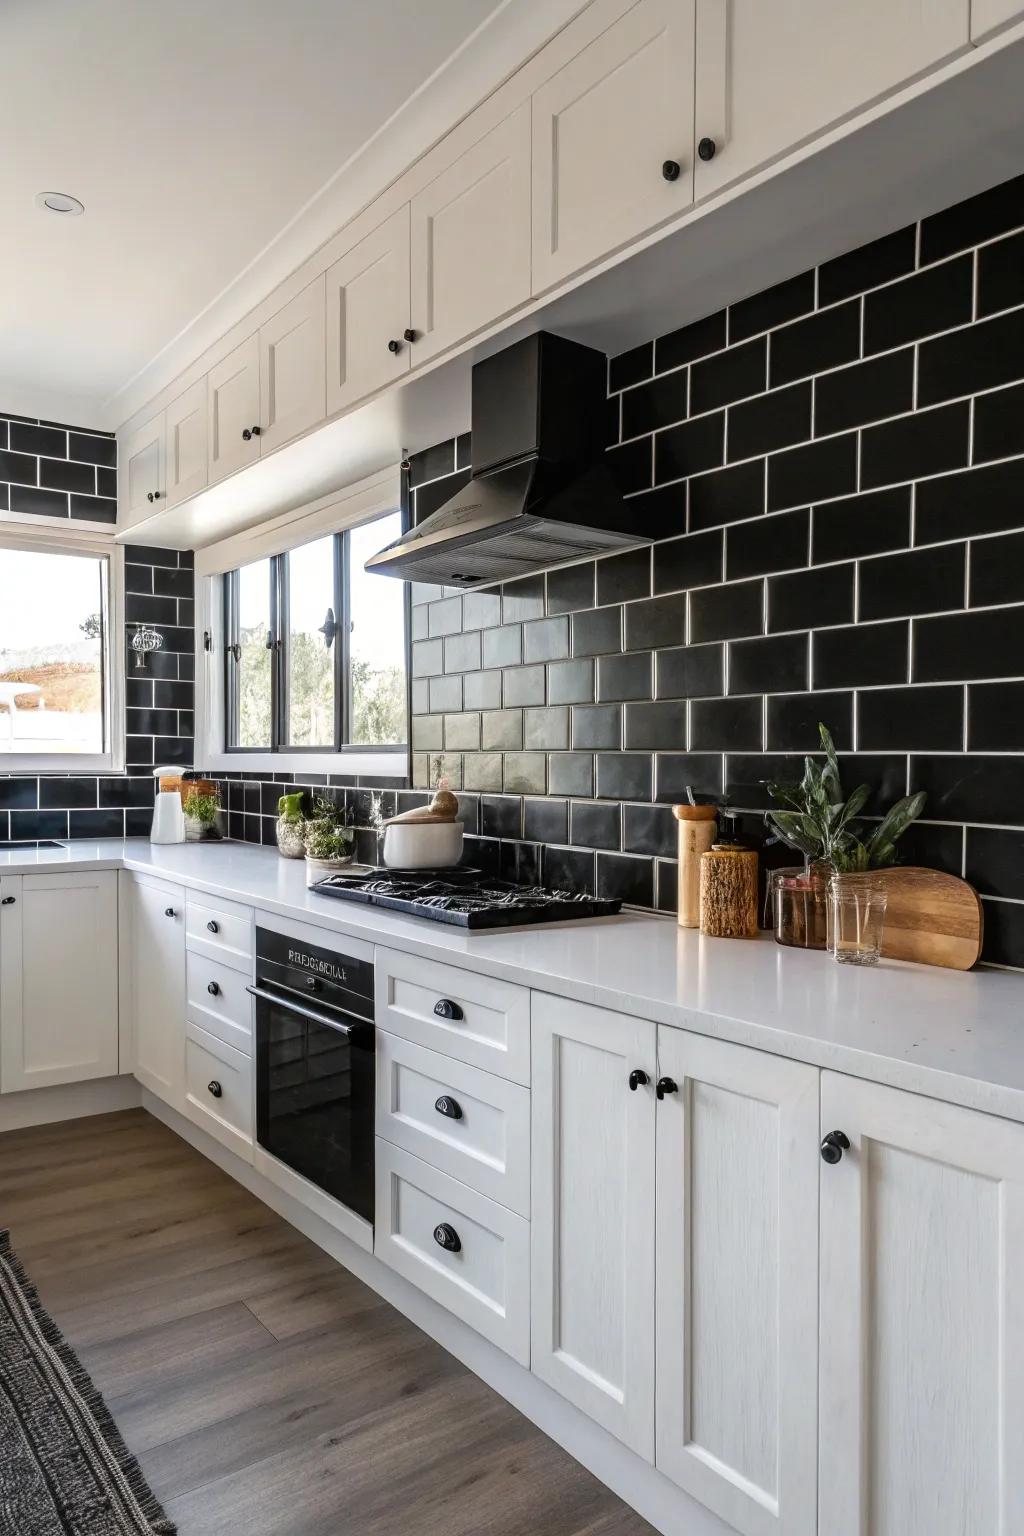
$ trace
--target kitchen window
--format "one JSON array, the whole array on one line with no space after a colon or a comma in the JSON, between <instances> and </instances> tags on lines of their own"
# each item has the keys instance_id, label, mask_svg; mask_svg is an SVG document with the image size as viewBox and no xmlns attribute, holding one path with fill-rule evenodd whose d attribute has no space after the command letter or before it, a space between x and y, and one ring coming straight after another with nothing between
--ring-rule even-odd
<instances>
[{"instance_id":1,"label":"kitchen window","mask_svg":"<svg viewBox=\"0 0 1024 1536\"><path fill-rule=\"evenodd\" d=\"M0 773L119 769L124 763L120 676L123 654L114 599L120 592L121 553L89 542L5 537L0 546Z\"/></svg>"},{"instance_id":2,"label":"kitchen window","mask_svg":"<svg viewBox=\"0 0 1024 1536\"><path fill-rule=\"evenodd\" d=\"M227 753L314 754L379 751L405 754L406 737L405 587L401 582L365 575L365 560L401 534L401 515L396 512L341 532L328 534L226 572L223 577L224 673L224 742Z\"/></svg>"}]
</instances>

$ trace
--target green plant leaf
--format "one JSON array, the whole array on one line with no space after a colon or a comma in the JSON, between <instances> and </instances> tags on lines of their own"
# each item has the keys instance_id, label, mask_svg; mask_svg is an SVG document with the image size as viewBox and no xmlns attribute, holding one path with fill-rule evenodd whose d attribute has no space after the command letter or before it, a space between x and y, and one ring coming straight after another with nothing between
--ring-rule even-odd
<instances>
[{"instance_id":1,"label":"green plant leaf","mask_svg":"<svg viewBox=\"0 0 1024 1536\"><path fill-rule=\"evenodd\" d=\"M766 819L770 827L785 843L810 857L816 857L821 852L821 838L812 830L808 830L809 818L794 812L772 811L767 813Z\"/></svg>"},{"instance_id":2,"label":"green plant leaf","mask_svg":"<svg viewBox=\"0 0 1024 1536\"><path fill-rule=\"evenodd\" d=\"M926 792L920 791L913 795L905 797L894 804L868 838L866 845L872 867L879 868L889 866L896 858L895 844L913 822L920 816L927 799Z\"/></svg>"}]
</instances>

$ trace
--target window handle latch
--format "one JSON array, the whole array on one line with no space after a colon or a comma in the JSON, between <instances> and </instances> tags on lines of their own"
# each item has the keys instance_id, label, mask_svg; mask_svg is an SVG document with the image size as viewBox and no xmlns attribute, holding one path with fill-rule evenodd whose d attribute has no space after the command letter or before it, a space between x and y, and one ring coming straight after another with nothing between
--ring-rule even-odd
<instances>
[{"instance_id":1,"label":"window handle latch","mask_svg":"<svg viewBox=\"0 0 1024 1536\"><path fill-rule=\"evenodd\" d=\"M318 631L324 635L326 648L330 650L340 627L336 621L333 608L329 607L324 623Z\"/></svg>"},{"instance_id":2,"label":"window handle latch","mask_svg":"<svg viewBox=\"0 0 1024 1536\"><path fill-rule=\"evenodd\" d=\"M265 648L269 651L273 650L275 645L273 633L268 630L266 635Z\"/></svg>"},{"instance_id":3,"label":"window handle latch","mask_svg":"<svg viewBox=\"0 0 1024 1536\"><path fill-rule=\"evenodd\" d=\"M241 654L241 647L240 643L236 642L226 647L227 651L233 658L236 664L240 662Z\"/></svg>"}]
</instances>

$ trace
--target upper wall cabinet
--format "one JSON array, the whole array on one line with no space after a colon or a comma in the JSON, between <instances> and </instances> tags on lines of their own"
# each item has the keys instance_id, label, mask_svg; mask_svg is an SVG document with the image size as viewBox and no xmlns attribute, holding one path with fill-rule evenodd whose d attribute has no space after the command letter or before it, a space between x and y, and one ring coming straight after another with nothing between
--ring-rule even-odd
<instances>
[{"instance_id":1,"label":"upper wall cabinet","mask_svg":"<svg viewBox=\"0 0 1024 1536\"><path fill-rule=\"evenodd\" d=\"M507 313L530 297L530 115L528 102L483 137L413 199L411 206L412 290L413 364L423 361Z\"/></svg>"},{"instance_id":2,"label":"upper wall cabinet","mask_svg":"<svg viewBox=\"0 0 1024 1536\"><path fill-rule=\"evenodd\" d=\"M129 526L162 507L166 493L165 454L165 413L161 412L118 444L118 520L121 527Z\"/></svg>"},{"instance_id":3,"label":"upper wall cabinet","mask_svg":"<svg viewBox=\"0 0 1024 1536\"><path fill-rule=\"evenodd\" d=\"M533 292L539 292L684 210L693 200L694 0L639 0L638 4L537 91L532 100L533 206Z\"/></svg>"},{"instance_id":4,"label":"upper wall cabinet","mask_svg":"<svg viewBox=\"0 0 1024 1536\"><path fill-rule=\"evenodd\" d=\"M320 422L325 417L325 277L320 275L259 330L260 376L260 454L265 455Z\"/></svg>"},{"instance_id":5,"label":"upper wall cabinet","mask_svg":"<svg viewBox=\"0 0 1024 1536\"><path fill-rule=\"evenodd\" d=\"M411 364L413 334L410 329L410 212L407 204L339 259L326 273L327 355L327 415L332 415L409 371Z\"/></svg>"},{"instance_id":6,"label":"upper wall cabinet","mask_svg":"<svg viewBox=\"0 0 1024 1536\"><path fill-rule=\"evenodd\" d=\"M242 468L260 457L260 376L258 335L254 333L234 349L211 369L208 378L208 430L209 482L214 482Z\"/></svg>"},{"instance_id":7,"label":"upper wall cabinet","mask_svg":"<svg viewBox=\"0 0 1024 1536\"><path fill-rule=\"evenodd\" d=\"M1024 20L1024 6L1020 0L971 0L971 38L973 42L978 42L997 29L1012 22Z\"/></svg>"},{"instance_id":8,"label":"upper wall cabinet","mask_svg":"<svg viewBox=\"0 0 1024 1536\"><path fill-rule=\"evenodd\" d=\"M697 0L697 34L695 135L698 149L694 194L701 199L768 162L945 59L969 47L968 0L862 0L857 4L822 4L820 0L781 0L768 6L763 0Z\"/></svg>"},{"instance_id":9,"label":"upper wall cabinet","mask_svg":"<svg viewBox=\"0 0 1024 1536\"><path fill-rule=\"evenodd\" d=\"M203 489L208 484L208 465L207 442L208 429L207 378L203 377L168 406L165 415L166 430L165 455L167 500L169 505L174 505Z\"/></svg>"}]
</instances>

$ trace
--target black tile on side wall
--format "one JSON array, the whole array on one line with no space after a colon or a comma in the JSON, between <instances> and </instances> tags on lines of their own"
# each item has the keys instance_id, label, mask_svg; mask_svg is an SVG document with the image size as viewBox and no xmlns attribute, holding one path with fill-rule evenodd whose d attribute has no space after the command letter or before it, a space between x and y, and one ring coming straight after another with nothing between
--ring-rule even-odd
<instances>
[{"instance_id":1,"label":"black tile on side wall","mask_svg":"<svg viewBox=\"0 0 1024 1536\"><path fill-rule=\"evenodd\" d=\"M674 859L678 850L678 836L677 823L668 805L633 805L627 804L623 806L622 845L625 852L650 855Z\"/></svg>"},{"instance_id":2,"label":"black tile on side wall","mask_svg":"<svg viewBox=\"0 0 1024 1536\"><path fill-rule=\"evenodd\" d=\"M720 752L735 751L759 751L763 744L763 705L760 696L722 699L696 699L690 702L690 748L694 751Z\"/></svg>"},{"instance_id":3,"label":"black tile on side wall","mask_svg":"<svg viewBox=\"0 0 1024 1536\"><path fill-rule=\"evenodd\" d=\"M551 753L548 759L549 793L570 796L589 796L593 794L594 780L594 757L589 751Z\"/></svg>"},{"instance_id":4,"label":"black tile on side wall","mask_svg":"<svg viewBox=\"0 0 1024 1536\"><path fill-rule=\"evenodd\" d=\"M902 621L827 629L812 636L812 684L814 688L864 687L908 682L910 621Z\"/></svg>"},{"instance_id":5,"label":"black tile on side wall","mask_svg":"<svg viewBox=\"0 0 1024 1536\"><path fill-rule=\"evenodd\" d=\"M603 799L640 801L651 799L652 781L652 756L648 753L615 753L598 753L596 796Z\"/></svg>"},{"instance_id":6,"label":"black tile on side wall","mask_svg":"<svg viewBox=\"0 0 1024 1536\"><path fill-rule=\"evenodd\" d=\"M854 299L845 304L821 311L772 333L770 355L770 380L773 387L791 382L851 361L860 355L861 299Z\"/></svg>"},{"instance_id":7,"label":"black tile on side wall","mask_svg":"<svg viewBox=\"0 0 1024 1536\"><path fill-rule=\"evenodd\" d=\"M767 338L761 337L693 364L691 368L690 397L690 411L694 414L711 410L762 391L767 387Z\"/></svg>"},{"instance_id":8,"label":"black tile on side wall","mask_svg":"<svg viewBox=\"0 0 1024 1536\"><path fill-rule=\"evenodd\" d=\"M619 651L622 647L622 609L616 606L575 613L571 618L572 652L574 657L596 655Z\"/></svg>"},{"instance_id":9,"label":"black tile on side wall","mask_svg":"<svg viewBox=\"0 0 1024 1536\"><path fill-rule=\"evenodd\" d=\"M608 385L609 391L616 392L651 376L653 369L653 343L646 342L610 359Z\"/></svg>"},{"instance_id":10,"label":"black tile on side wall","mask_svg":"<svg viewBox=\"0 0 1024 1536\"><path fill-rule=\"evenodd\" d=\"M16 809L36 809L39 804L39 790L40 782L38 778L37 777L0 778L0 810Z\"/></svg>"},{"instance_id":11,"label":"black tile on side wall","mask_svg":"<svg viewBox=\"0 0 1024 1536\"><path fill-rule=\"evenodd\" d=\"M10 835L13 840L44 838L60 839L68 837L68 812L64 810L52 810L44 811L11 809L10 814Z\"/></svg>"},{"instance_id":12,"label":"black tile on side wall","mask_svg":"<svg viewBox=\"0 0 1024 1536\"><path fill-rule=\"evenodd\" d=\"M1018 176L923 220L921 227L921 263L928 263L991 238L1024 224L1024 176Z\"/></svg>"},{"instance_id":13,"label":"black tile on side wall","mask_svg":"<svg viewBox=\"0 0 1024 1536\"><path fill-rule=\"evenodd\" d=\"M79 433L72 431L68 437L68 457L71 459L115 469L117 465L117 444L114 438L99 434Z\"/></svg>"},{"instance_id":14,"label":"black tile on side wall","mask_svg":"<svg viewBox=\"0 0 1024 1536\"><path fill-rule=\"evenodd\" d=\"M653 549L654 590L657 595L717 583L722 579L723 535L719 528L658 542Z\"/></svg>"},{"instance_id":15,"label":"black tile on side wall","mask_svg":"<svg viewBox=\"0 0 1024 1536\"><path fill-rule=\"evenodd\" d=\"M597 561L596 569L597 587L597 602L602 605L646 597L651 594L651 551L648 545Z\"/></svg>"},{"instance_id":16,"label":"black tile on side wall","mask_svg":"<svg viewBox=\"0 0 1024 1536\"><path fill-rule=\"evenodd\" d=\"M848 623L854 619L854 592L855 570L852 562L770 577L767 584L768 632L817 628Z\"/></svg>"},{"instance_id":17,"label":"black tile on side wall","mask_svg":"<svg viewBox=\"0 0 1024 1536\"><path fill-rule=\"evenodd\" d=\"M420 486L414 493L415 523L421 523L441 507L469 482L469 470L464 470L435 481Z\"/></svg>"},{"instance_id":18,"label":"black tile on side wall","mask_svg":"<svg viewBox=\"0 0 1024 1536\"><path fill-rule=\"evenodd\" d=\"M729 341L733 344L806 313L814 308L815 298L814 270L797 275L729 307Z\"/></svg>"},{"instance_id":19,"label":"black tile on side wall","mask_svg":"<svg viewBox=\"0 0 1024 1536\"><path fill-rule=\"evenodd\" d=\"M857 488L857 435L851 434L822 440L775 454L768 461L768 511L774 511L846 495Z\"/></svg>"},{"instance_id":20,"label":"black tile on side wall","mask_svg":"<svg viewBox=\"0 0 1024 1536\"><path fill-rule=\"evenodd\" d=\"M979 396L974 403L973 440L973 460L978 463L1024 453L1024 383Z\"/></svg>"},{"instance_id":21,"label":"black tile on side wall","mask_svg":"<svg viewBox=\"0 0 1024 1536\"><path fill-rule=\"evenodd\" d=\"M960 877L962 872L963 852L963 831L962 827L931 824L918 820L909 827L899 841L899 858L904 865L937 869Z\"/></svg>"},{"instance_id":22,"label":"black tile on side wall","mask_svg":"<svg viewBox=\"0 0 1024 1536\"><path fill-rule=\"evenodd\" d=\"M593 852L558 847L546 846L542 849L541 864L543 883L548 889L593 894L595 890L595 856Z\"/></svg>"},{"instance_id":23,"label":"black tile on side wall","mask_svg":"<svg viewBox=\"0 0 1024 1536\"><path fill-rule=\"evenodd\" d=\"M1017 309L936 338L920 345L918 368L918 405L930 405L1024 378L1024 310Z\"/></svg>"},{"instance_id":24,"label":"black tile on side wall","mask_svg":"<svg viewBox=\"0 0 1024 1536\"><path fill-rule=\"evenodd\" d=\"M762 633L764 629L764 581L754 580L694 591L689 594L689 639L690 643L735 638Z\"/></svg>"},{"instance_id":25,"label":"black tile on side wall","mask_svg":"<svg viewBox=\"0 0 1024 1536\"><path fill-rule=\"evenodd\" d=\"M914 620L914 681L950 681L1019 676L1024 648L1024 606L1002 609L988 609Z\"/></svg>"},{"instance_id":26,"label":"black tile on side wall","mask_svg":"<svg viewBox=\"0 0 1024 1536\"><path fill-rule=\"evenodd\" d=\"M631 526L645 537L653 539L661 539L685 531L687 511L687 482L671 482L640 493L630 498L630 509Z\"/></svg>"},{"instance_id":27,"label":"black tile on side wall","mask_svg":"<svg viewBox=\"0 0 1024 1536\"><path fill-rule=\"evenodd\" d=\"M819 723L824 723L831 732L838 751L849 750L853 744L853 693L798 693L769 697L767 701L767 747L769 751L812 753L820 749Z\"/></svg>"},{"instance_id":28,"label":"black tile on side wall","mask_svg":"<svg viewBox=\"0 0 1024 1536\"><path fill-rule=\"evenodd\" d=\"M683 643L686 638L686 595L681 593L625 604L625 647L626 651L649 650L657 647Z\"/></svg>"},{"instance_id":29,"label":"black tile on side wall","mask_svg":"<svg viewBox=\"0 0 1024 1536\"><path fill-rule=\"evenodd\" d=\"M564 843L568 841L568 809L566 800L550 798L537 799L527 798L523 805L523 837L529 841L551 843Z\"/></svg>"},{"instance_id":30,"label":"black tile on side wall","mask_svg":"<svg viewBox=\"0 0 1024 1536\"><path fill-rule=\"evenodd\" d=\"M720 643L693 645L661 650L656 653L656 698L661 699L679 699L718 695L724 691L724 646Z\"/></svg>"},{"instance_id":31,"label":"black tile on side wall","mask_svg":"<svg viewBox=\"0 0 1024 1536\"><path fill-rule=\"evenodd\" d=\"M678 867L675 861L659 860L655 862L656 886L656 906L659 911L675 913L678 907Z\"/></svg>"},{"instance_id":32,"label":"black tile on side wall","mask_svg":"<svg viewBox=\"0 0 1024 1536\"><path fill-rule=\"evenodd\" d=\"M518 796L498 796L482 795L480 803L480 828L482 836L513 838L521 837L522 801Z\"/></svg>"},{"instance_id":33,"label":"black tile on side wall","mask_svg":"<svg viewBox=\"0 0 1024 1536\"><path fill-rule=\"evenodd\" d=\"M554 615L593 607L595 602L595 571L594 562L590 561L549 571L547 575L547 613Z\"/></svg>"},{"instance_id":34,"label":"black tile on side wall","mask_svg":"<svg viewBox=\"0 0 1024 1536\"><path fill-rule=\"evenodd\" d=\"M654 906L653 881L653 859L609 853L597 853L596 894L603 897L620 898L625 904L650 908Z\"/></svg>"},{"instance_id":35,"label":"black tile on side wall","mask_svg":"<svg viewBox=\"0 0 1024 1536\"><path fill-rule=\"evenodd\" d=\"M724 453L724 413L718 412L709 415L699 416L658 433L655 439L655 482L660 483L698 474L722 464Z\"/></svg>"},{"instance_id":36,"label":"black tile on side wall","mask_svg":"<svg viewBox=\"0 0 1024 1536\"><path fill-rule=\"evenodd\" d=\"M504 623L515 623L543 616L545 609L545 584L543 572L502 584L502 618Z\"/></svg>"},{"instance_id":37,"label":"black tile on side wall","mask_svg":"<svg viewBox=\"0 0 1024 1536\"><path fill-rule=\"evenodd\" d=\"M910 780L912 792L922 789L928 792L927 815L936 819L986 824L1024 825L1024 756L947 755L915 755L910 758Z\"/></svg>"},{"instance_id":38,"label":"black tile on side wall","mask_svg":"<svg viewBox=\"0 0 1024 1536\"><path fill-rule=\"evenodd\" d=\"M687 705L685 701L629 702L624 707L624 744L627 749L672 750L685 750L687 743Z\"/></svg>"},{"instance_id":39,"label":"black tile on side wall","mask_svg":"<svg viewBox=\"0 0 1024 1536\"><path fill-rule=\"evenodd\" d=\"M900 486L853 496L812 508L811 557L815 564L843 560L907 547L910 542L911 510L911 486Z\"/></svg>"},{"instance_id":40,"label":"black tile on side wall","mask_svg":"<svg viewBox=\"0 0 1024 1536\"><path fill-rule=\"evenodd\" d=\"M39 782L39 804L41 809L60 808L95 808L97 804L97 778L55 778L43 777Z\"/></svg>"},{"instance_id":41,"label":"black tile on side wall","mask_svg":"<svg viewBox=\"0 0 1024 1536\"><path fill-rule=\"evenodd\" d=\"M616 850L620 849L621 833L621 813L619 804L585 801L573 801L570 806L570 843L584 847Z\"/></svg>"},{"instance_id":42,"label":"black tile on side wall","mask_svg":"<svg viewBox=\"0 0 1024 1536\"><path fill-rule=\"evenodd\" d=\"M973 257L964 256L924 270L872 293L865 298L864 333L865 354L883 351L968 323L972 319L973 296Z\"/></svg>"},{"instance_id":43,"label":"black tile on side wall","mask_svg":"<svg viewBox=\"0 0 1024 1536\"><path fill-rule=\"evenodd\" d=\"M765 460L757 458L706 473L689 481L689 528L693 532L762 514L765 508Z\"/></svg>"},{"instance_id":44,"label":"black tile on side wall","mask_svg":"<svg viewBox=\"0 0 1024 1536\"><path fill-rule=\"evenodd\" d=\"M1024 682L973 684L969 687L967 708L968 724L967 748L971 751L1024 751Z\"/></svg>"},{"instance_id":45,"label":"black tile on side wall","mask_svg":"<svg viewBox=\"0 0 1024 1536\"><path fill-rule=\"evenodd\" d=\"M914 269L916 257L916 227L911 225L823 264L818 271L818 303L822 306L831 304L896 278Z\"/></svg>"},{"instance_id":46,"label":"black tile on side wall","mask_svg":"<svg viewBox=\"0 0 1024 1536\"><path fill-rule=\"evenodd\" d=\"M916 487L915 520L915 543L922 544L1015 528L1021 525L1024 502L1024 459L988 466L923 482Z\"/></svg>"},{"instance_id":47,"label":"black tile on side wall","mask_svg":"<svg viewBox=\"0 0 1024 1536\"><path fill-rule=\"evenodd\" d=\"M41 486L54 489L89 494L93 494L95 490L95 469L91 466L60 459L41 458L39 466L39 482Z\"/></svg>"},{"instance_id":48,"label":"black tile on side wall","mask_svg":"<svg viewBox=\"0 0 1024 1536\"><path fill-rule=\"evenodd\" d=\"M12 422L10 429L10 448L18 452L60 459L66 458L68 439L66 431L53 428Z\"/></svg>"},{"instance_id":49,"label":"black tile on side wall","mask_svg":"<svg viewBox=\"0 0 1024 1536\"><path fill-rule=\"evenodd\" d=\"M68 493L19 485L12 483L9 490L10 510L33 515L55 517L68 517Z\"/></svg>"},{"instance_id":50,"label":"black tile on side wall","mask_svg":"<svg viewBox=\"0 0 1024 1536\"><path fill-rule=\"evenodd\" d=\"M749 754L728 754L725 759L725 799L729 804L750 810L771 808L778 805L767 792L769 782L798 783L803 775L803 758L796 756Z\"/></svg>"},{"instance_id":51,"label":"black tile on side wall","mask_svg":"<svg viewBox=\"0 0 1024 1536\"><path fill-rule=\"evenodd\" d=\"M872 754L859 752L855 753L843 753L840 760L843 786L848 792L861 783L867 783L871 792L865 806L866 816L882 816L894 802L909 793L906 754Z\"/></svg>"},{"instance_id":52,"label":"black tile on side wall","mask_svg":"<svg viewBox=\"0 0 1024 1536\"><path fill-rule=\"evenodd\" d=\"M809 683L809 636L805 634L784 634L771 637L732 641L729 646L729 694L753 694L800 691L807 688Z\"/></svg>"},{"instance_id":53,"label":"black tile on side wall","mask_svg":"<svg viewBox=\"0 0 1024 1536\"><path fill-rule=\"evenodd\" d=\"M724 348L726 341L726 313L723 309L658 338L655 344L655 364L658 372L679 367L696 359Z\"/></svg>"},{"instance_id":54,"label":"black tile on side wall","mask_svg":"<svg viewBox=\"0 0 1024 1536\"><path fill-rule=\"evenodd\" d=\"M1002 901L984 900L985 926L982 959L986 964L1024 967L1024 905Z\"/></svg>"},{"instance_id":55,"label":"black tile on side wall","mask_svg":"<svg viewBox=\"0 0 1024 1536\"><path fill-rule=\"evenodd\" d=\"M116 502L112 499L91 496L79 495L72 493L69 499L70 517L74 519L112 523L116 522Z\"/></svg>"},{"instance_id":56,"label":"black tile on side wall","mask_svg":"<svg viewBox=\"0 0 1024 1536\"><path fill-rule=\"evenodd\" d=\"M968 456L969 402L962 401L954 404L905 416L867 428L862 433L861 466L861 485L864 489L939 474L966 465Z\"/></svg>"},{"instance_id":57,"label":"black tile on side wall","mask_svg":"<svg viewBox=\"0 0 1024 1536\"><path fill-rule=\"evenodd\" d=\"M727 456L729 460L746 459L804 441L811 436L812 383L808 380L782 389L774 389L766 394L730 407L728 411Z\"/></svg>"},{"instance_id":58,"label":"black tile on side wall","mask_svg":"<svg viewBox=\"0 0 1024 1536\"><path fill-rule=\"evenodd\" d=\"M962 747L964 707L962 687L944 687L939 686L863 690L857 696L857 743L860 750L881 750L956 751Z\"/></svg>"},{"instance_id":59,"label":"black tile on side wall","mask_svg":"<svg viewBox=\"0 0 1024 1536\"><path fill-rule=\"evenodd\" d=\"M572 708L572 748L579 749L618 748L621 744L621 708L619 704L587 705Z\"/></svg>"},{"instance_id":60,"label":"black tile on side wall","mask_svg":"<svg viewBox=\"0 0 1024 1536\"><path fill-rule=\"evenodd\" d=\"M988 315L1024 303L1024 231L980 250L978 254L978 315Z\"/></svg>"},{"instance_id":61,"label":"black tile on side wall","mask_svg":"<svg viewBox=\"0 0 1024 1536\"><path fill-rule=\"evenodd\" d=\"M650 487L653 483L652 472L652 438L644 437L608 449L606 456L610 472L620 491L625 495Z\"/></svg>"},{"instance_id":62,"label":"black tile on side wall","mask_svg":"<svg viewBox=\"0 0 1024 1536\"><path fill-rule=\"evenodd\" d=\"M595 693L594 662L588 658L550 663L547 668L548 702L553 705L594 702Z\"/></svg>"},{"instance_id":63,"label":"black tile on side wall","mask_svg":"<svg viewBox=\"0 0 1024 1536\"><path fill-rule=\"evenodd\" d=\"M552 618L525 623L523 627L523 658L526 663L556 660L569 656L569 621L564 615Z\"/></svg>"},{"instance_id":64,"label":"black tile on side wall","mask_svg":"<svg viewBox=\"0 0 1024 1536\"><path fill-rule=\"evenodd\" d=\"M124 810L108 808L91 810L70 810L69 815L69 834L70 838L89 837L124 837Z\"/></svg>"},{"instance_id":65,"label":"black tile on side wall","mask_svg":"<svg viewBox=\"0 0 1024 1536\"><path fill-rule=\"evenodd\" d=\"M721 753L660 753L656 758L656 798L660 803L686 803L690 789L698 800L711 800L721 797L723 784L723 757Z\"/></svg>"},{"instance_id":66,"label":"black tile on side wall","mask_svg":"<svg viewBox=\"0 0 1024 1536\"><path fill-rule=\"evenodd\" d=\"M652 698L653 676L653 655L649 652L637 652L628 654L600 657L597 666L597 698L601 701L645 700Z\"/></svg>"},{"instance_id":67,"label":"black tile on side wall","mask_svg":"<svg viewBox=\"0 0 1024 1536\"><path fill-rule=\"evenodd\" d=\"M858 617L860 621L894 617L904 614L937 612L964 607L966 546L961 543L940 546L863 560L859 568Z\"/></svg>"},{"instance_id":68,"label":"black tile on side wall","mask_svg":"<svg viewBox=\"0 0 1024 1536\"><path fill-rule=\"evenodd\" d=\"M968 826L966 833L966 865L964 877L982 894L1020 900L1024 899L1024 832L1013 832L1001 827L997 830Z\"/></svg>"},{"instance_id":69,"label":"black tile on side wall","mask_svg":"<svg viewBox=\"0 0 1024 1536\"><path fill-rule=\"evenodd\" d=\"M621 404L621 432L623 441L681 421L687 416L687 375L684 369L648 381L624 391Z\"/></svg>"},{"instance_id":70,"label":"black tile on side wall","mask_svg":"<svg viewBox=\"0 0 1024 1536\"><path fill-rule=\"evenodd\" d=\"M35 486L38 482L38 460L34 457L7 451L0 451L0 480L17 483L28 486Z\"/></svg>"},{"instance_id":71,"label":"black tile on side wall","mask_svg":"<svg viewBox=\"0 0 1024 1536\"><path fill-rule=\"evenodd\" d=\"M730 580L807 566L809 557L809 539L810 511L805 508L732 525L726 531L726 577Z\"/></svg>"},{"instance_id":72,"label":"black tile on side wall","mask_svg":"<svg viewBox=\"0 0 1024 1536\"><path fill-rule=\"evenodd\" d=\"M824 374L815 381L815 435L819 437L890 417L911 409L913 402L914 353L910 347L891 353Z\"/></svg>"}]
</instances>

